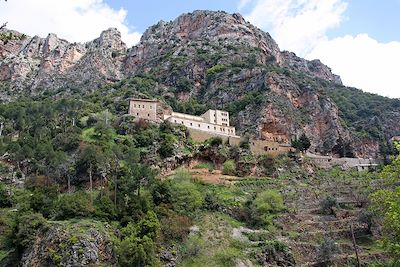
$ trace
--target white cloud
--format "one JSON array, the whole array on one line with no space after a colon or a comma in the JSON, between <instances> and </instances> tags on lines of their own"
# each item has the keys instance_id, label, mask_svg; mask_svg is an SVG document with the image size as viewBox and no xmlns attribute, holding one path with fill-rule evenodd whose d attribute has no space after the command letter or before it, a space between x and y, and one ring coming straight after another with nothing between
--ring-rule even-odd
<instances>
[{"instance_id":1,"label":"white cloud","mask_svg":"<svg viewBox=\"0 0 400 267\"><path fill-rule=\"evenodd\" d=\"M269 31L278 43L282 49L293 51L300 55L304 55L310 51L320 40L324 38L326 31L339 25L342 19L342 15L346 8L347 4L341 0L257 0L255 6L249 14L245 15L246 19L263 29Z\"/></svg>"},{"instance_id":2,"label":"white cloud","mask_svg":"<svg viewBox=\"0 0 400 267\"><path fill-rule=\"evenodd\" d=\"M238 10L241 10L251 2L251 0L239 0L238 6Z\"/></svg>"},{"instance_id":3,"label":"white cloud","mask_svg":"<svg viewBox=\"0 0 400 267\"><path fill-rule=\"evenodd\" d=\"M264 30L269 31L277 42L281 49L292 51L303 57L310 59L318 58L325 64L332 68L333 72L340 75L345 85L359 88L366 91L386 96L400 98L400 89L397 72L400 68L400 42L380 43L366 34L359 34L355 36L347 36L330 39L326 36L327 31L340 25L343 19L347 4L344 0L242 0L241 8L254 4L254 8L245 16L248 20Z\"/></svg>"},{"instance_id":4,"label":"white cloud","mask_svg":"<svg viewBox=\"0 0 400 267\"><path fill-rule=\"evenodd\" d=\"M127 11L124 9L115 10L101 0L34 0L13 0L11 1L0 1L0 15L1 21L8 21L8 27L29 35L38 35L44 37L49 33L55 33L60 37L73 42L81 42L93 40L99 36L102 31L114 26L121 32L122 40L130 46L137 43L139 41L141 34L132 30L126 21Z\"/></svg>"},{"instance_id":5,"label":"white cloud","mask_svg":"<svg viewBox=\"0 0 400 267\"><path fill-rule=\"evenodd\" d=\"M357 87L369 92L391 97L396 98L400 98L400 87L398 70L400 70L400 42L380 43L370 37L366 34L360 34L354 37L350 36L339 37L319 43L307 57L308 59L319 58L323 62L332 68L333 72L340 74L344 84L350 86Z\"/></svg>"}]
</instances>

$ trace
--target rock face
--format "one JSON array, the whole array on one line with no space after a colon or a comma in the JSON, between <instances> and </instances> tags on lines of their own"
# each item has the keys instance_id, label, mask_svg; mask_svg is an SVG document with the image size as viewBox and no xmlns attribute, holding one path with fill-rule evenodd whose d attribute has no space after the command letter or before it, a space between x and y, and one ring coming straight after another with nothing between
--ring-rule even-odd
<instances>
[{"instance_id":1,"label":"rock face","mask_svg":"<svg viewBox=\"0 0 400 267\"><path fill-rule=\"evenodd\" d=\"M303 73L307 73L315 76L319 78L334 82L342 85L341 79L339 76L332 73L330 68L325 65L318 59L310 61L304 59L296 56L294 52L283 51L281 55L284 59L282 65L286 67L291 68Z\"/></svg>"},{"instance_id":2,"label":"rock face","mask_svg":"<svg viewBox=\"0 0 400 267\"><path fill-rule=\"evenodd\" d=\"M8 93L12 95L17 93L32 94L42 93L47 90L51 91L58 90L96 88L108 82L118 80L122 78L121 71L123 57L127 50L126 45L122 42L120 33L115 29L108 29L102 33L100 37L91 42L83 44L77 43L70 43L65 40L59 38L54 34L49 34L46 38L34 37L27 37L22 40L14 40L0 46L0 57L1 61L0 70L0 81L5 82L9 84L9 91L0 93L6 97Z\"/></svg>"},{"instance_id":3,"label":"rock face","mask_svg":"<svg viewBox=\"0 0 400 267\"><path fill-rule=\"evenodd\" d=\"M160 22L145 31L139 44L129 49L125 45L121 40L119 32L115 29L104 31L98 39L84 44L70 43L50 33L45 39L36 36L0 45L0 96L6 100L18 94L35 95L47 91L57 94L79 90L93 90L100 86L135 76L151 78L156 85L147 92L152 97L162 97L166 100L188 101L193 99L209 108L225 109L231 112L231 122L242 135L247 133L259 138L287 142L303 133L310 137L312 152L324 154L335 154L343 143L351 143L356 156L376 156L379 146L377 140L356 138L345 124L336 105L325 93L327 85L343 87L339 76L332 73L330 69L318 60L309 61L298 57L293 53L281 50L271 36L245 21L241 14L229 14L225 12L196 11L185 14L170 22ZM391 126L386 135L400 132L400 127Z\"/></svg>"},{"instance_id":4,"label":"rock face","mask_svg":"<svg viewBox=\"0 0 400 267\"><path fill-rule=\"evenodd\" d=\"M55 266L116 266L116 260L108 234L101 230L93 228L83 229L81 225L74 225L71 230L62 225L52 225L48 230L37 237L33 245L28 248L23 254L19 265L24 267Z\"/></svg>"}]
</instances>

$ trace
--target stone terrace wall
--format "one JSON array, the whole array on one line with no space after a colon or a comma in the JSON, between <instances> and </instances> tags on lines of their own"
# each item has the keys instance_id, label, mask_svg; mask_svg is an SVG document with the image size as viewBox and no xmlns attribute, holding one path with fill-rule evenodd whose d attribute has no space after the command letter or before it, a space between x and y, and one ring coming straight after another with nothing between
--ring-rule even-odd
<instances>
[{"instance_id":1,"label":"stone terrace wall","mask_svg":"<svg viewBox=\"0 0 400 267\"><path fill-rule=\"evenodd\" d=\"M378 159L374 159L354 158L334 158L329 156L325 156L317 155L307 152L306 155L307 156L316 164L320 167L322 168L326 168L341 167L342 169L346 169L357 168L358 170L362 170L367 169L370 167L375 167L381 163L382 162Z\"/></svg>"}]
</instances>

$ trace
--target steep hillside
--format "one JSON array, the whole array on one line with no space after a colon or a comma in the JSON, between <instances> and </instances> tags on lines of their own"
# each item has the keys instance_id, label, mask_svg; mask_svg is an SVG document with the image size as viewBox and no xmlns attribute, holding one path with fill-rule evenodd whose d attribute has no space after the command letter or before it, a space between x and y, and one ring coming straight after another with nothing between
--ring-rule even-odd
<instances>
[{"instance_id":1,"label":"steep hillside","mask_svg":"<svg viewBox=\"0 0 400 267\"><path fill-rule=\"evenodd\" d=\"M96 40L83 44L71 44L51 34L45 39L35 37L0 45L2 63L0 67L1 93L3 99L9 99L21 94L28 95L58 95L80 93L106 85L104 94L113 94L125 99L133 95L162 98L179 111L199 113L209 107L229 110L233 123L241 134L248 133L258 138L289 140L303 133L311 138L311 151L322 154L353 155L376 158L388 138L400 132L399 125L386 126L399 118L399 104L393 104L391 110L384 109L379 116L354 105L354 111L360 116L350 119L346 114L349 108L340 102L336 91L346 93L352 90L342 86L340 78L318 60L308 61L286 51L282 52L271 36L247 22L238 14L228 14L224 12L196 11L181 16L171 22L161 22L149 28L143 35L139 44L129 49L123 44L117 31L112 29L106 31ZM358 98L366 98L367 107L373 100L376 106L389 104L389 99L381 98L376 101L358 90L356 95L346 101L351 104L355 104ZM383 119L375 134L369 125L380 118Z\"/></svg>"}]
</instances>

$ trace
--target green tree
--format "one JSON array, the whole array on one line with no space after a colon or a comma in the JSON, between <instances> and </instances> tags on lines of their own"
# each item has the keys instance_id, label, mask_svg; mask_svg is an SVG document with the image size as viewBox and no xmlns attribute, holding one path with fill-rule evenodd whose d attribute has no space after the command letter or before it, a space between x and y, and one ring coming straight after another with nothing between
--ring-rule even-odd
<instances>
[{"instance_id":1,"label":"green tree","mask_svg":"<svg viewBox=\"0 0 400 267\"><path fill-rule=\"evenodd\" d=\"M157 244L160 232L160 224L155 213L150 211L136 224L131 222L121 231L122 237L120 240L116 240L116 249L118 257L118 264L121 266L160 266L157 256L158 245Z\"/></svg>"},{"instance_id":2,"label":"green tree","mask_svg":"<svg viewBox=\"0 0 400 267\"><path fill-rule=\"evenodd\" d=\"M301 138L297 138L297 137L293 140L291 145L299 151L304 152L308 150L308 149L311 145L311 143L308 137L303 133L300 137Z\"/></svg>"},{"instance_id":3,"label":"green tree","mask_svg":"<svg viewBox=\"0 0 400 267\"><path fill-rule=\"evenodd\" d=\"M172 202L174 210L181 214L189 214L194 212L202 205L203 201L203 197L200 191L196 187L193 183L187 182L180 182L172 184Z\"/></svg>"},{"instance_id":4,"label":"green tree","mask_svg":"<svg viewBox=\"0 0 400 267\"><path fill-rule=\"evenodd\" d=\"M105 158L102 149L98 146L90 144L80 149L78 157L77 166L77 172L81 172L85 173L89 176L90 190L91 192L93 189L93 178L94 174L99 173L104 166L105 162Z\"/></svg>"},{"instance_id":5,"label":"green tree","mask_svg":"<svg viewBox=\"0 0 400 267\"><path fill-rule=\"evenodd\" d=\"M174 150L177 139L175 135L166 133L162 133L161 136L162 141L159 150L159 154L164 158L172 156L174 154Z\"/></svg>"},{"instance_id":6,"label":"green tree","mask_svg":"<svg viewBox=\"0 0 400 267\"><path fill-rule=\"evenodd\" d=\"M57 186L53 185L51 186L39 186L34 188L30 199L30 205L33 210L37 212L40 212L44 217L49 218L54 212L54 206L58 196L58 190Z\"/></svg>"}]
</instances>

